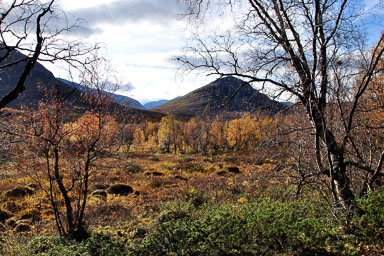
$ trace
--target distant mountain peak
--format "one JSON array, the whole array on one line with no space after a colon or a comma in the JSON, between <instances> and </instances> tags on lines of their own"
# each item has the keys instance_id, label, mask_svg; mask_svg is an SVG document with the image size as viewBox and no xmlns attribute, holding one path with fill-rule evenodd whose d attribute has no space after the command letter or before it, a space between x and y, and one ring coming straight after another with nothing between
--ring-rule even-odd
<instances>
[{"instance_id":1,"label":"distant mountain peak","mask_svg":"<svg viewBox=\"0 0 384 256\"><path fill-rule=\"evenodd\" d=\"M214 82L223 82L231 84L238 83L246 83L246 82L240 79L233 76L223 76L225 77L221 77L215 80Z\"/></svg>"},{"instance_id":2,"label":"distant mountain peak","mask_svg":"<svg viewBox=\"0 0 384 256\"><path fill-rule=\"evenodd\" d=\"M189 117L205 114L210 115L214 114L219 110L226 112L238 113L247 112L253 112L260 110L273 114L283 108L284 106L278 102L271 99L267 96L257 91L248 83L235 77L230 76L220 78L182 97L173 100L159 107L155 108L155 110L165 113L171 113L182 116Z\"/></svg>"}]
</instances>

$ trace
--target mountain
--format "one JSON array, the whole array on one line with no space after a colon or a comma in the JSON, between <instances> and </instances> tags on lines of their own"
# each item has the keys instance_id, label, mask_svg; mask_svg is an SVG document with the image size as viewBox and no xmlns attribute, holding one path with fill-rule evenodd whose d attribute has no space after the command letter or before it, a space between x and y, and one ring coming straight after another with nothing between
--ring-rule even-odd
<instances>
[{"instance_id":1,"label":"mountain","mask_svg":"<svg viewBox=\"0 0 384 256\"><path fill-rule=\"evenodd\" d=\"M70 108L75 112L83 112L90 108L90 106L85 100L84 102L83 92L55 78L53 74L40 63L36 63L25 83L25 91L19 95L17 99L14 100L6 107L16 109L20 109L25 106L37 109L38 105L38 102L45 98L47 89L56 88L60 94L65 96L65 101ZM118 110L119 116L125 119L130 119L135 122L139 122L147 120L156 121L160 120L165 115L158 112L130 107L124 106L116 103L112 103L108 106L110 110ZM19 78L25 66L25 62L20 62L20 63L0 69L0 99L6 95L13 89ZM8 63L20 60L25 59L25 55L17 51L13 51L9 57L5 61L0 62L0 66L4 66ZM116 95L116 101L120 100L125 101L126 97L122 96Z\"/></svg>"},{"instance_id":2,"label":"mountain","mask_svg":"<svg viewBox=\"0 0 384 256\"><path fill-rule=\"evenodd\" d=\"M39 63L36 63L25 83L25 91L19 95L19 97L6 106L8 107L18 109L20 109L25 106L36 108L38 101L44 98L45 96L44 88L56 87L59 92L64 95L68 95L67 100L71 102L74 106L83 107L86 105L81 99L81 92L75 90L69 86L57 81L52 73ZM21 62L17 64L0 69L0 97L2 98L12 90L17 82L25 66L26 62ZM11 62L14 62L20 60L25 59L25 55L17 51L13 51L8 58L0 63L1 66Z\"/></svg>"},{"instance_id":3,"label":"mountain","mask_svg":"<svg viewBox=\"0 0 384 256\"><path fill-rule=\"evenodd\" d=\"M291 106L295 104L296 103L288 102L279 102L282 104L290 107Z\"/></svg>"},{"instance_id":4,"label":"mountain","mask_svg":"<svg viewBox=\"0 0 384 256\"><path fill-rule=\"evenodd\" d=\"M153 101L146 103L143 105L145 109L151 109L162 105L170 101L171 100L159 100L157 101Z\"/></svg>"},{"instance_id":5,"label":"mountain","mask_svg":"<svg viewBox=\"0 0 384 256\"><path fill-rule=\"evenodd\" d=\"M144 106L138 101L132 98L122 95L120 95L112 93L105 91L102 92L107 95L109 97L115 102L119 104L135 108L144 109ZM95 89L84 87L86 86L81 85L77 83L71 82L65 79L59 78L58 79L58 80L74 88L76 88L83 93L88 93L90 89L91 91L95 91Z\"/></svg>"},{"instance_id":6,"label":"mountain","mask_svg":"<svg viewBox=\"0 0 384 256\"><path fill-rule=\"evenodd\" d=\"M213 115L218 111L222 111L227 114L232 115L236 113L251 112L261 110L269 114L274 114L285 107L284 105L276 101L272 100L267 96L257 91L248 83L234 77L229 76L221 78L182 97L170 101L158 107L154 108L154 110L164 113L170 113L187 118L200 115Z\"/></svg>"}]
</instances>

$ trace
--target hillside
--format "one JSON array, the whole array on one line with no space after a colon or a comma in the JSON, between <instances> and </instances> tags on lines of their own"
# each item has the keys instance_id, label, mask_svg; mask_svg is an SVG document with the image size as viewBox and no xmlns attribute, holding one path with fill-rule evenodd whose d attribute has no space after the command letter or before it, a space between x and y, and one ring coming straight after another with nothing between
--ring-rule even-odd
<instances>
[{"instance_id":1,"label":"hillside","mask_svg":"<svg viewBox=\"0 0 384 256\"><path fill-rule=\"evenodd\" d=\"M132 98L126 96L108 92L107 91L103 91L103 93L109 97L115 102L119 104L135 108L138 108L143 109L144 107L140 102ZM88 89L84 86L77 83L72 82L65 79L58 78L58 80L70 86L79 90L84 93L88 93ZM96 89L92 89L90 90L94 90Z\"/></svg>"},{"instance_id":2,"label":"hillside","mask_svg":"<svg viewBox=\"0 0 384 256\"><path fill-rule=\"evenodd\" d=\"M182 97L173 100L158 107L154 108L154 110L167 114L171 113L179 116L190 117L204 115L210 115L214 114L218 111L229 113L250 112L261 110L269 114L273 114L285 107L278 102L271 99L265 95L257 91L249 84L239 79L232 77L224 77L217 80Z\"/></svg>"},{"instance_id":3,"label":"hillside","mask_svg":"<svg viewBox=\"0 0 384 256\"><path fill-rule=\"evenodd\" d=\"M15 109L20 109L25 106L36 108L38 101L44 98L43 88L47 88L57 86L59 92L65 95L68 95L67 100L69 102L73 105L79 107L85 107L86 104L81 100L81 92L72 88L69 86L62 83L55 79L54 75L42 65L39 63L36 64L25 82L25 86L26 90L15 100L6 106ZM0 76L0 96L1 98L11 91L16 83L24 67L25 63L19 63L19 64L4 68L1 69ZM8 57L8 59L1 63L2 65L12 61L14 61L25 58L25 56L19 52L15 51Z\"/></svg>"},{"instance_id":4,"label":"hillside","mask_svg":"<svg viewBox=\"0 0 384 256\"><path fill-rule=\"evenodd\" d=\"M24 107L37 108L37 105L40 100L44 99L45 95L44 91L48 88L57 88L58 92L65 96L65 100L70 107L77 112L81 112L84 111L90 107L83 99L83 91L80 89L69 85L55 78L53 74L40 63L36 63L36 64L26 81L25 85L26 89L18 98L6 106L13 109L20 109ZM160 120L163 114L156 112L133 107L122 106L119 103L131 98L118 95L109 95L116 101L116 105L112 104L110 105L110 109L117 109L120 115L129 117L136 122L142 120ZM18 79L22 71L25 64L20 62L19 64L4 68L0 71L0 97L3 97L12 90ZM8 59L0 64L5 64L8 62L18 60L24 58L24 55L19 52L14 51ZM132 104L137 101L132 100ZM137 102L142 108L141 104Z\"/></svg>"},{"instance_id":5,"label":"hillside","mask_svg":"<svg viewBox=\"0 0 384 256\"><path fill-rule=\"evenodd\" d=\"M158 107L170 101L171 100L157 100L159 101L154 101L148 102L143 105L145 109L149 109L153 108Z\"/></svg>"}]
</instances>

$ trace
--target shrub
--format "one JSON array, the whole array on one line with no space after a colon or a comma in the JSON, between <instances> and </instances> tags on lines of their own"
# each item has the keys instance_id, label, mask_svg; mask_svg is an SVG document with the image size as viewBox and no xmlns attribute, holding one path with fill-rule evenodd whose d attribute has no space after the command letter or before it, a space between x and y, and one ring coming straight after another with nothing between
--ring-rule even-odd
<instances>
[{"instance_id":1,"label":"shrub","mask_svg":"<svg viewBox=\"0 0 384 256\"><path fill-rule=\"evenodd\" d=\"M25 247L15 247L13 252L12 250L6 252L10 254L30 256L39 255L44 256L48 255L53 256L76 256L74 255L91 256L97 255L104 256L112 256L127 255L127 252L124 246L121 242L113 240L110 236L98 233L79 243L71 240L67 240L59 237L51 236L42 236L31 239Z\"/></svg>"},{"instance_id":2,"label":"shrub","mask_svg":"<svg viewBox=\"0 0 384 256\"><path fill-rule=\"evenodd\" d=\"M375 240L384 238L384 186L380 191L374 192L369 192L366 198L358 199L358 205L364 213L360 216L356 215L353 221L355 225L360 231L360 239L373 242Z\"/></svg>"},{"instance_id":3,"label":"shrub","mask_svg":"<svg viewBox=\"0 0 384 256\"><path fill-rule=\"evenodd\" d=\"M192 217L188 214L177 212L170 213L162 216L160 220L140 243L136 244L133 255L168 255L172 254L179 255L251 255L287 253L292 253L312 255L329 253L329 246L335 239L332 220L318 204L305 200L301 202L281 202L277 201L273 202L267 198L258 200L235 207L229 205L213 207L209 205L205 208L200 210L200 218Z\"/></svg>"}]
</instances>

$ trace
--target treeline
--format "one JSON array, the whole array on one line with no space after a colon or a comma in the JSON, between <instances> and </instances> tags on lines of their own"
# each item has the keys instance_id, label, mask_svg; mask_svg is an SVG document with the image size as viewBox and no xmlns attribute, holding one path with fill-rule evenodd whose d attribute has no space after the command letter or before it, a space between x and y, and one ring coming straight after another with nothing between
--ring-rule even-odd
<instances>
[{"instance_id":1,"label":"treeline","mask_svg":"<svg viewBox=\"0 0 384 256\"><path fill-rule=\"evenodd\" d=\"M179 121L172 115L164 116L160 122L149 122L138 124L127 129L126 136L126 142L127 150L143 150L158 151L166 153L207 153L212 151L229 150L233 151L254 149L263 141L276 133L276 122L270 117L260 113L252 115L248 113L237 119L228 120L218 117L210 121L200 120L193 118L188 121Z\"/></svg>"}]
</instances>

